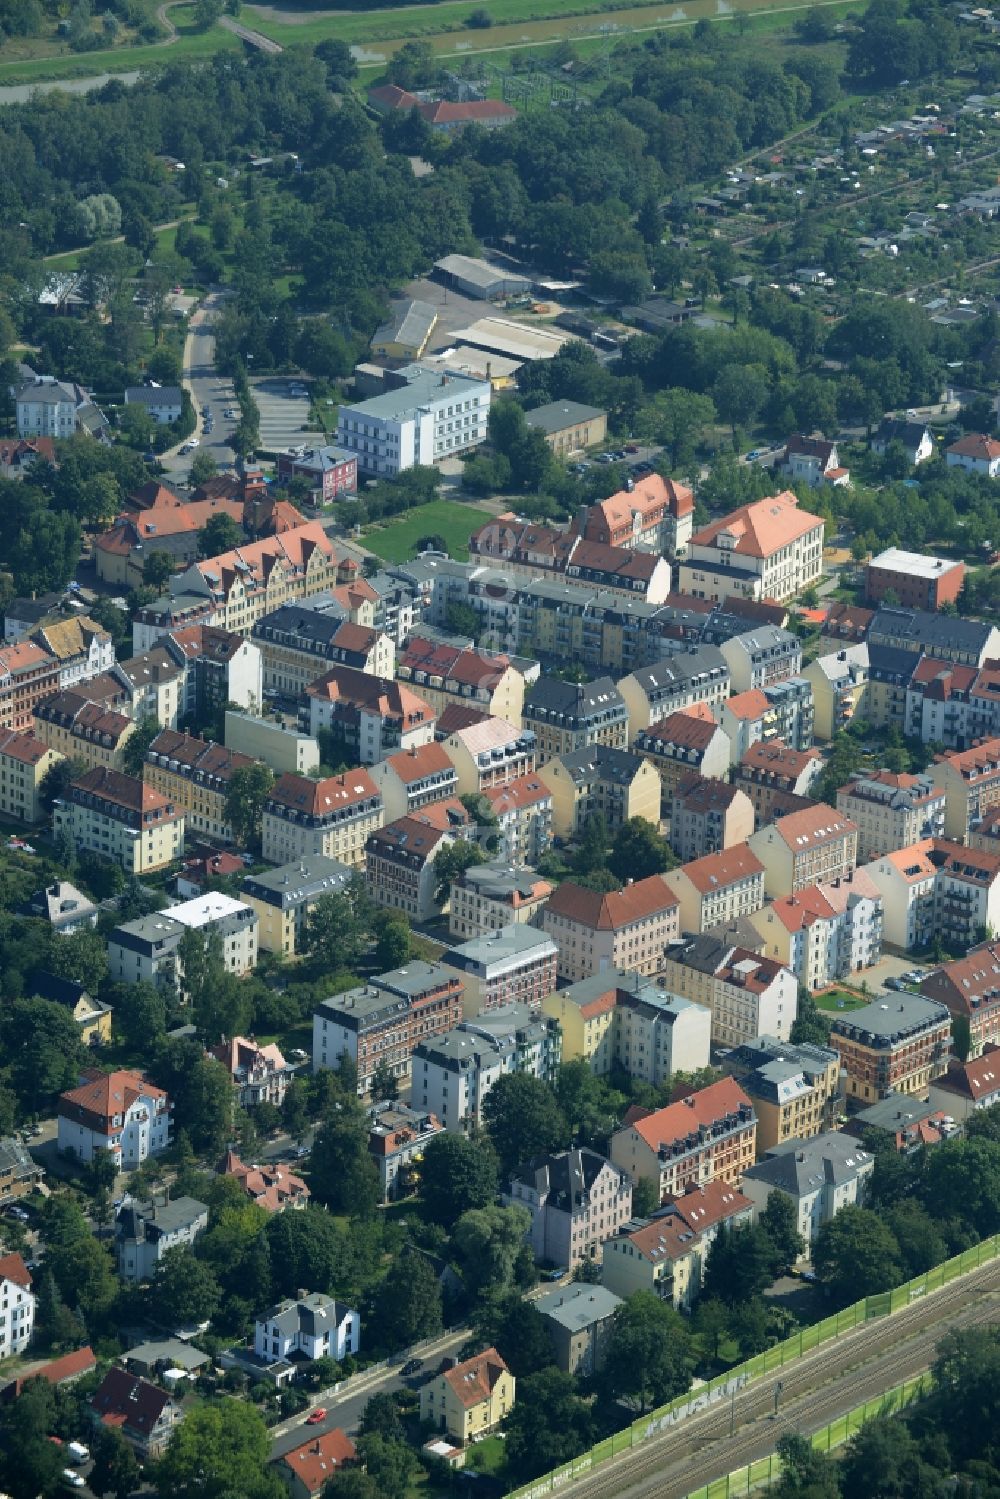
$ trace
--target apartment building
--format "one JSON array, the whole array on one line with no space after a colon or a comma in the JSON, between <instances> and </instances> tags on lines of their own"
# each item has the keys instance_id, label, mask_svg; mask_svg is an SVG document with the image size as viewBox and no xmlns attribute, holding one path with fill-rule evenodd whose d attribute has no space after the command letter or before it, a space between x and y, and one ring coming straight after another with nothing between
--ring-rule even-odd
<instances>
[{"instance_id":1,"label":"apartment building","mask_svg":"<svg viewBox=\"0 0 1000 1499\"><path fill-rule=\"evenodd\" d=\"M503 718L487 718L450 733L443 743L447 754L455 768L460 795L482 792L488 793L535 771L536 743L533 731L521 729Z\"/></svg>"},{"instance_id":2,"label":"apartment building","mask_svg":"<svg viewBox=\"0 0 1000 1499\"><path fill-rule=\"evenodd\" d=\"M799 508L796 495L787 491L742 507L692 534L679 570L679 588L698 597L723 600L730 596L781 601L791 598L818 581L822 574L824 525L820 518Z\"/></svg>"},{"instance_id":3,"label":"apartment building","mask_svg":"<svg viewBox=\"0 0 1000 1499\"><path fill-rule=\"evenodd\" d=\"M451 1030L462 1018L463 983L458 974L438 963L411 960L404 968L374 977L368 983L320 1002L313 1015L312 1071L336 1067L345 1053L357 1067L359 1097L370 1093L376 1068L385 1067L399 1080L410 1077L412 1051L419 1042Z\"/></svg>"},{"instance_id":4,"label":"apartment building","mask_svg":"<svg viewBox=\"0 0 1000 1499\"><path fill-rule=\"evenodd\" d=\"M294 1368L296 1362L307 1362L324 1358L339 1362L360 1351L360 1317L357 1311L323 1293L307 1293L301 1290L296 1298L282 1301L254 1319L254 1354L261 1364L283 1362Z\"/></svg>"},{"instance_id":5,"label":"apartment building","mask_svg":"<svg viewBox=\"0 0 1000 1499\"><path fill-rule=\"evenodd\" d=\"M679 907L676 895L663 876L657 875L629 883L619 892L599 893L565 880L548 899L542 914L542 927L558 947L558 977L571 983L614 969L653 977L662 971L666 948L679 936Z\"/></svg>"},{"instance_id":6,"label":"apartment building","mask_svg":"<svg viewBox=\"0 0 1000 1499\"><path fill-rule=\"evenodd\" d=\"M138 726L129 717L100 703L89 700L84 691L64 690L37 704L33 716L35 737L59 755L80 762L88 768L103 766L121 770L124 746Z\"/></svg>"},{"instance_id":7,"label":"apartment building","mask_svg":"<svg viewBox=\"0 0 1000 1499\"><path fill-rule=\"evenodd\" d=\"M622 1068L635 1080L662 1087L677 1072L695 1072L708 1064L710 1045L710 1015L701 1006L665 990L639 974L609 971L580 980L549 995L542 1003L542 1012L558 1022L562 1030L563 1061L585 1060L596 1075L603 1076Z\"/></svg>"},{"instance_id":8,"label":"apartment building","mask_svg":"<svg viewBox=\"0 0 1000 1499\"><path fill-rule=\"evenodd\" d=\"M493 814L497 818L498 856L504 861L519 867L523 865L534 866L551 845L553 830L553 794L537 773L529 773L483 792Z\"/></svg>"},{"instance_id":9,"label":"apartment building","mask_svg":"<svg viewBox=\"0 0 1000 1499\"><path fill-rule=\"evenodd\" d=\"M500 1425L515 1403L516 1383L506 1364L494 1347L454 1365L446 1360L441 1369L420 1387L420 1420L430 1422L435 1430L443 1432L461 1447L472 1440L486 1435Z\"/></svg>"},{"instance_id":10,"label":"apartment building","mask_svg":"<svg viewBox=\"0 0 1000 1499\"><path fill-rule=\"evenodd\" d=\"M755 832L748 841L748 846L764 866L765 893L773 897L789 895L820 882L828 883L845 878L856 868L858 829L849 817L835 811L824 803L817 803L812 807L789 813Z\"/></svg>"},{"instance_id":11,"label":"apartment building","mask_svg":"<svg viewBox=\"0 0 1000 1499\"><path fill-rule=\"evenodd\" d=\"M763 1211L772 1192L780 1192L792 1200L796 1210L796 1227L807 1247L800 1259L807 1261L823 1224L830 1222L845 1206L863 1206L869 1181L874 1170L875 1157L850 1136L833 1130L803 1141L793 1140L769 1148L765 1158L746 1172L741 1187L754 1204L755 1216Z\"/></svg>"},{"instance_id":12,"label":"apartment building","mask_svg":"<svg viewBox=\"0 0 1000 1499\"><path fill-rule=\"evenodd\" d=\"M683 941L669 950L664 967L664 979L667 989L707 1008L711 1014L711 1035L714 1043L727 1047L738 1046L765 1033L787 1041L797 1013L797 979L786 966L743 948L731 946L707 934Z\"/></svg>"},{"instance_id":13,"label":"apartment building","mask_svg":"<svg viewBox=\"0 0 1000 1499\"><path fill-rule=\"evenodd\" d=\"M108 936L108 976L121 983L145 982L175 994L184 990L184 972L179 950L185 931L202 932L206 946L211 939L218 943L220 957L226 971L241 977L253 971L258 958L258 920L254 908L219 891L212 891L159 912L117 925Z\"/></svg>"},{"instance_id":14,"label":"apartment building","mask_svg":"<svg viewBox=\"0 0 1000 1499\"><path fill-rule=\"evenodd\" d=\"M711 928L748 915L765 903L764 866L746 843L690 861L664 877L678 902L680 931L686 934L700 934Z\"/></svg>"},{"instance_id":15,"label":"apartment building","mask_svg":"<svg viewBox=\"0 0 1000 1499\"><path fill-rule=\"evenodd\" d=\"M173 1432L184 1418L183 1408L171 1398L165 1390L120 1368L111 1367L88 1403L95 1424L116 1429L142 1462L162 1456Z\"/></svg>"},{"instance_id":16,"label":"apartment building","mask_svg":"<svg viewBox=\"0 0 1000 1499\"><path fill-rule=\"evenodd\" d=\"M557 945L547 933L532 926L512 923L444 951L440 961L460 976L464 989L464 1014L469 1017L510 1004L522 1004L533 1010L539 1010L542 999L556 987Z\"/></svg>"},{"instance_id":17,"label":"apartment building","mask_svg":"<svg viewBox=\"0 0 1000 1499\"><path fill-rule=\"evenodd\" d=\"M300 696L307 686L325 671L337 666L349 667L372 676L390 678L395 674L396 648L392 637L371 626L353 621L345 607L317 607L326 600L333 606L335 600L321 594L317 599L283 607L261 617L253 626L253 640L261 654L264 690L294 697Z\"/></svg>"},{"instance_id":18,"label":"apartment building","mask_svg":"<svg viewBox=\"0 0 1000 1499\"><path fill-rule=\"evenodd\" d=\"M709 1250L718 1234L751 1222L754 1204L735 1187L718 1180L691 1186L679 1199L673 1200L640 1225L626 1225L602 1246L602 1284L625 1299L639 1291L648 1291L679 1309L690 1309L701 1292Z\"/></svg>"},{"instance_id":19,"label":"apartment building","mask_svg":"<svg viewBox=\"0 0 1000 1499\"><path fill-rule=\"evenodd\" d=\"M929 1106L961 1124L976 1113L1000 1104L1000 1048L988 1043L982 1054L965 1062L953 1057L946 1072L931 1084L929 1094Z\"/></svg>"},{"instance_id":20,"label":"apartment building","mask_svg":"<svg viewBox=\"0 0 1000 1499\"><path fill-rule=\"evenodd\" d=\"M868 601L877 604L883 603L889 594L897 605L904 608L910 607L925 611L937 611L944 605L957 603L964 582L965 565L961 562L890 547L871 559L865 569L865 594Z\"/></svg>"},{"instance_id":21,"label":"apartment building","mask_svg":"<svg viewBox=\"0 0 1000 1499\"><path fill-rule=\"evenodd\" d=\"M0 645L0 729L11 729L23 732L32 730L35 707L43 700L60 690L60 662L32 640L22 640L17 643Z\"/></svg>"},{"instance_id":22,"label":"apartment building","mask_svg":"<svg viewBox=\"0 0 1000 1499\"><path fill-rule=\"evenodd\" d=\"M670 820L670 843L675 852L684 863L743 844L754 830L754 809L749 796L739 787L718 779L709 779L697 772L684 777L673 789L668 809Z\"/></svg>"},{"instance_id":23,"label":"apartment building","mask_svg":"<svg viewBox=\"0 0 1000 1499\"><path fill-rule=\"evenodd\" d=\"M61 1094L57 1102L58 1150L73 1155L82 1165L89 1165L101 1151L110 1152L119 1171L136 1169L148 1158L162 1153L170 1144L171 1104L166 1093L148 1082L140 1073L120 1070L109 1073L87 1070L80 1085Z\"/></svg>"},{"instance_id":24,"label":"apartment building","mask_svg":"<svg viewBox=\"0 0 1000 1499\"><path fill-rule=\"evenodd\" d=\"M378 788L366 770L360 767L350 772L317 780L290 774L280 777L271 789L262 814L263 858L271 863L282 864L317 855L357 868L363 867L365 845L370 834L383 825L384 813Z\"/></svg>"},{"instance_id":25,"label":"apartment building","mask_svg":"<svg viewBox=\"0 0 1000 1499\"><path fill-rule=\"evenodd\" d=\"M453 703L476 706L492 716L506 719L517 727L521 727L525 685L524 678L506 655L490 655L471 646L455 646L416 633L410 636L397 658L396 675L432 707L437 716Z\"/></svg>"},{"instance_id":26,"label":"apartment building","mask_svg":"<svg viewBox=\"0 0 1000 1499\"><path fill-rule=\"evenodd\" d=\"M309 731L314 737L322 730L329 730L343 742L344 753L366 765L374 764L395 751L418 748L433 742L436 714L429 704L406 686L392 680L373 677L352 668L337 667L311 683L304 692L309 704Z\"/></svg>"},{"instance_id":27,"label":"apartment building","mask_svg":"<svg viewBox=\"0 0 1000 1499\"><path fill-rule=\"evenodd\" d=\"M0 730L0 815L12 821L28 823L37 823L46 815L41 799L41 786L48 772L62 757L41 739L21 732Z\"/></svg>"},{"instance_id":28,"label":"apartment building","mask_svg":"<svg viewBox=\"0 0 1000 1499\"><path fill-rule=\"evenodd\" d=\"M586 684L568 682L547 675L535 683L524 703L523 724L535 733L539 763L598 746L626 750L628 741L628 714L624 701L610 678L605 676Z\"/></svg>"},{"instance_id":29,"label":"apartment building","mask_svg":"<svg viewBox=\"0 0 1000 1499\"><path fill-rule=\"evenodd\" d=\"M555 1365L565 1373L587 1376L598 1372L603 1366L615 1314L622 1303L621 1299L602 1285L578 1284L557 1288L538 1298L535 1304L539 1313L544 1319L552 1343Z\"/></svg>"},{"instance_id":30,"label":"apartment building","mask_svg":"<svg viewBox=\"0 0 1000 1499\"><path fill-rule=\"evenodd\" d=\"M278 775L286 771L309 774L319 770L320 752L317 740L297 727L289 727L283 722L238 711L226 711L224 715L224 736L226 749L246 755L265 764Z\"/></svg>"},{"instance_id":31,"label":"apartment building","mask_svg":"<svg viewBox=\"0 0 1000 1499\"><path fill-rule=\"evenodd\" d=\"M945 792L945 836L964 843L988 813L1000 804L1000 736L963 751L936 756L929 772L934 785Z\"/></svg>"},{"instance_id":32,"label":"apartment building","mask_svg":"<svg viewBox=\"0 0 1000 1499\"><path fill-rule=\"evenodd\" d=\"M980 822L974 832L970 833L969 842L970 847L994 854L1000 854L1000 803L994 808L990 810Z\"/></svg>"},{"instance_id":33,"label":"apartment building","mask_svg":"<svg viewBox=\"0 0 1000 1499\"><path fill-rule=\"evenodd\" d=\"M43 1180L45 1173L42 1167L38 1165L20 1140L11 1136L2 1136L0 1140L0 1206L5 1208L17 1203L18 1199L28 1196Z\"/></svg>"},{"instance_id":34,"label":"apartment building","mask_svg":"<svg viewBox=\"0 0 1000 1499\"><path fill-rule=\"evenodd\" d=\"M629 738L632 742L640 732L672 713L701 704L711 709L720 708L730 693L729 667L720 649L712 645L691 645L678 650L653 665L644 665L619 681L618 690L627 705L629 719Z\"/></svg>"},{"instance_id":35,"label":"apartment building","mask_svg":"<svg viewBox=\"0 0 1000 1499\"><path fill-rule=\"evenodd\" d=\"M237 771L251 769L257 762L248 755L173 729L164 729L152 741L147 752L143 773L143 782L184 810L189 831L232 844L233 834L226 815L226 802L232 777Z\"/></svg>"},{"instance_id":36,"label":"apartment building","mask_svg":"<svg viewBox=\"0 0 1000 1499\"><path fill-rule=\"evenodd\" d=\"M485 935L509 924L539 925L541 912L554 887L529 868L518 868L500 860L466 869L451 885L449 903L449 933L452 937L467 940Z\"/></svg>"},{"instance_id":37,"label":"apartment building","mask_svg":"<svg viewBox=\"0 0 1000 1499\"><path fill-rule=\"evenodd\" d=\"M370 1111L371 1125L367 1150L379 1172L382 1202L388 1202L409 1194L415 1184L424 1151L431 1140L442 1133L443 1127L435 1115L427 1111L393 1101L383 1101L372 1106Z\"/></svg>"},{"instance_id":38,"label":"apartment building","mask_svg":"<svg viewBox=\"0 0 1000 1499\"><path fill-rule=\"evenodd\" d=\"M643 1179L653 1182L661 1200L682 1196L688 1188L718 1180L734 1186L755 1160L756 1118L751 1101L734 1079L726 1077L653 1113L633 1108L622 1127L611 1136L610 1159L636 1181Z\"/></svg>"},{"instance_id":39,"label":"apartment building","mask_svg":"<svg viewBox=\"0 0 1000 1499\"><path fill-rule=\"evenodd\" d=\"M676 787L691 776L725 778L729 770L729 741L707 707L701 704L694 708L678 710L636 734L633 745L634 752L651 763L659 773L661 784L661 811L668 813Z\"/></svg>"},{"instance_id":40,"label":"apartment building","mask_svg":"<svg viewBox=\"0 0 1000 1499\"><path fill-rule=\"evenodd\" d=\"M114 1233L114 1250L117 1273L124 1282L135 1285L152 1279L162 1258L170 1249L189 1248L207 1227L209 1210L207 1205L189 1196L143 1203L128 1199L117 1211Z\"/></svg>"},{"instance_id":41,"label":"apartment building","mask_svg":"<svg viewBox=\"0 0 1000 1499\"><path fill-rule=\"evenodd\" d=\"M84 389L75 383L57 381L53 376L38 376L22 385L14 392L18 437L44 436L57 439L70 438L77 427L77 412L90 401Z\"/></svg>"},{"instance_id":42,"label":"apartment building","mask_svg":"<svg viewBox=\"0 0 1000 1499\"><path fill-rule=\"evenodd\" d=\"M1000 1044L1000 943L992 939L978 945L962 957L940 966L921 981L920 991L928 999L944 1005L953 1018L969 1024L970 1055L976 1057L986 1052L989 1047Z\"/></svg>"},{"instance_id":43,"label":"apartment building","mask_svg":"<svg viewBox=\"0 0 1000 1499\"><path fill-rule=\"evenodd\" d=\"M734 693L759 690L800 675L802 664L802 648L799 638L784 628L774 625L760 625L753 629L721 641L719 647L730 669L731 683Z\"/></svg>"},{"instance_id":44,"label":"apartment building","mask_svg":"<svg viewBox=\"0 0 1000 1499\"><path fill-rule=\"evenodd\" d=\"M935 743L947 750L963 750L1000 735L1000 662L988 659L982 667L946 662L927 656L916 659L909 652L898 652L911 666L902 678L900 692L902 702L896 721L901 732L926 744Z\"/></svg>"},{"instance_id":45,"label":"apartment building","mask_svg":"<svg viewBox=\"0 0 1000 1499\"><path fill-rule=\"evenodd\" d=\"M90 678L111 670L115 663L116 653L111 633L87 616L73 614L70 618L42 625L33 633L31 639L60 663L59 687L65 689L84 684Z\"/></svg>"},{"instance_id":46,"label":"apartment building","mask_svg":"<svg viewBox=\"0 0 1000 1499\"><path fill-rule=\"evenodd\" d=\"M882 606L876 612L868 627L868 644L906 650L919 655L925 654L947 662L981 667L986 660L1000 658L1000 627L990 622L956 615L909 608Z\"/></svg>"},{"instance_id":47,"label":"apartment building","mask_svg":"<svg viewBox=\"0 0 1000 1499\"><path fill-rule=\"evenodd\" d=\"M945 1005L918 995L897 991L860 1009L834 1017L829 1044L839 1052L847 1096L871 1102L893 1092L925 1097L930 1082L945 1071L951 1046L951 1014Z\"/></svg>"},{"instance_id":48,"label":"apartment building","mask_svg":"<svg viewBox=\"0 0 1000 1499\"><path fill-rule=\"evenodd\" d=\"M588 507L572 521L570 531L586 540L622 548L672 556L682 552L691 538L694 510L694 497L691 489L675 481L652 474L630 483L625 489Z\"/></svg>"},{"instance_id":49,"label":"apartment building","mask_svg":"<svg viewBox=\"0 0 1000 1499\"><path fill-rule=\"evenodd\" d=\"M182 854L186 818L183 809L137 778L101 767L87 771L72 781L65 795L53 806L53 826L56 833L65 831L78 851L95 852L119 864L130 874L142 874L165 867Z\"/></svg>"},{"instance_id":50,"label":"apartment building","mask_svg":"<svg viewBox=\"0 0 1000 1499\"><path fill-rule=\"evenodd\" d=\"M453 798L457 795L458 783L455 767L441 743L433 741L420 747L414 746L398 751L375 763L371 768L371 777L381 793L387 822L393 822L402 817L418 812L429 804Z\"/></svg>"},{"instance_id":51,"label":"apartment building","mask_svg":"<svg viewBox=\"0 0 1000 1499\"><path fill-rule=\"evenodd\" d=\"M1000 923L1000 856L942 839L928 839L870 862L864 870L879 890L883 900L886 941L903 950L924 947L939 937L951 950L967 949Z\"/></svg>"},{"instance_id":52,"label":"apartment building","mask_svg":"<svg viewBox=\"0 0 1000 1499\"><path fill-rule=\"evenodd\" d=\"M734 1076L752 1101L757 1118L757 1149L759 1157L786 1141L808 1139L833 1128L843 1110L840 1055L836 1050L808 1043L795 1044L769 1035L762 1035L736 1048L725 1060L725 1070Z\"/></svg>"},{"instance_id":53,"label":"apartment building","mask_svg":"<svg viewBox=\"0 0 1000 1499\"><path fill-rule=\"evenodd\" d=\"M883 898L880 890L863 867L845 879L804 889L795 894L770 901L748 918L762 939L765 953L791 970L801 985L815 991L870 968L881 958L883 930Z\"/></svg>"},{"instance_id":54,"label":"apartment building","mask_svg":"<svg viewBox=\"0 0 1000 1499\"><path fill-rule=\"evenodd\" d=\"M296 1072L296 1065L288 1063L277 1044L260 1044L253 1037L234 1036L209 1049L209 1054L224 1066L231 1079L238 1103L242 1109L253 1109L265 1102L280 1108Z\"/></svg>"},{"instance_id":55,"label":"apartment building","mask_svg":"<svg viewBox=\"0 0 1000 1499\"><path fill-rule=\"evenodd\" d=\"M568 840L577 837L590 818L599 815L604 818L612 834L631 818L638 816L658 827L661 805L661 777L650 760L629 751L596 746L557 757L541 767L537 777L549 789L552 799L552 830L555 836Z\"/></svg>"},{"instance_id":56,"label":"apartment building","mask_svg":"<svg viewBox=\"0 0 1000 1499\"><path fill-rule=\"evenodd\" d=\"M416 465L430 465L476 446L486 439L492 388L490 381L434 371L413 363L393 372L386 392L352 405L341 405L338 413L337 446L356 458L359 472L389 478Z\"/></svg>"},{"instance_id":57,"label":"apartment building","mask_svg":"<svg viewBox=\"0 0 1000 1499\"><path fill-rule=\"evenodd\" d=\"M773 820L776 808L788 797L807 798L822 771L824 762L817 749L795 749L779 741L757 743L747 750L733 771L732 782L746 792L751 801L757 828Z\"/></svg>"},{"instance_id":58,"label":"apartment building","mask_svg":"<svg viewBox=\"0 0 1000 1499\"><path fill-rule=\"evenodd\" d=\"M783 743L796 750L806 750L812 746L814 735L815 714L812 683L803 675L733 695L723 703L719 712L719 720L730 741L732 764L737 766L751 748L759 744Z\"/></svg>"},{"instance_id":59,"label":"apartment building","mask_svg":"<svg viewBox=\"0 0 1000 1499\"><path fill-rule=\"evenodd\" d=\"M897 774L886 770L880 770L851 780L837 792L837 809L851 819L858 828L857 860L867 862L889 852L907 847L924 839L943 836L944 830L946 793L943 789L935 785L930 775Z\"/></svg>"},{"instance_id":60,"label":"apartment building","mask_svg":"<svg viewBox=\"0 0 1000 1499\"><path fill-rule=\"evenodd\" d=\"M819 657L804 668L803 674L812 687L814 706L814 731L817 739L829 741L846 728L856 716L864 716L868 692L870 669L869 648L868 644L856 644Z\"/></svg>"},{"instance_id":61,"label":"apartment building","mask_svg":"<svg viewBox=\"0 0 1000 1499\"><path fill-rule=\"evenodd\" d=\"M258 942L260 950L291 957L300 950L309 914L324 896L343 892L354 872L346 865L321 855L309 855L271 870L245 876L241 893L243 902L256 912L258 921Z\"/></svg>"},{"instance_id":62,"label":"apartment building","mask_svg":"<svg viewBox=\"0 0 1000 1499\"><path fill-rule=\"evenodd\" d=\"M631 1219L633 1182L628 1173L588 1148L578 1147L531 1160L518 1170L501 1196L504 1205L524 1207L532 1217L528 1241L537 1262L573 1269L585 1259L595 1259L599 1245Z\"/></svg>"},{"instance_id":63,"label":"apartment building","mask_svg":"<svg viewBox=\"0 0 1000 1499\"><path fill-rule=\"evenodd\" d=\"M441 915L447 904L447 895L440 901L436 893L437 879L433 862L437 853L459 839L473 840L476 827L461 802L454 798L435 803L375 830L365 843L365 883L369 896L378 906L400 911L415 925Z\"/></svg>"},{"instance_id":64,"label":"apartment building","mask_svg":"<svg viewBox=\"0 0 1000 1499\"><path fill-rule=\"evenodd\" d=\"M482 1105L498 1078L513 1073L524 1073L551 1082L556 1078L561 1058L561 1038L557 1022L521 1003L510 1003L468 1019L443 1035L417 1043L413 1050L411 1096L412 1103L428 1111L450 1133L469 1133L482 1123Z\"/></svg>"},{"instance_id":65,"label":"apartment building","mask_svg":"<svg viewBox=\"0 0 1000 1499\"><path fill-rule=\"evenodd\" d=\"M583 538L577 533L539 525L509 512L490 520L468 539L472 561L486 565L494 563L519 583L530 583L539 578L557 578L584 588L620 593L654 605L662 603L670 593L671 565L665 556Z\"/></svg>"}]
</instances>

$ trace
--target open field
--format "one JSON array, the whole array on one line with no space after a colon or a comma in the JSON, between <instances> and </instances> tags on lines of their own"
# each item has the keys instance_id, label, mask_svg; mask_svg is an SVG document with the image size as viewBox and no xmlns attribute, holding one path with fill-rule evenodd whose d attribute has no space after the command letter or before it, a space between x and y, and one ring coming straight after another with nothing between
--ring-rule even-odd
<instances>
[{"instance_id":1,"label":"open field","mask_svg":"<svg viewBox=\"0 0 1000 1499\"><path fill-rule=\"evenodd\" d=\"M475 508L447 500L437 500L370 530L364 537L365 546L384 560L399 563L410 559L416 542L424 536L435 534L443 538L452 556L466 561L468 555L468 537L484 523L484 512Z\"/></svg>"}]
</instances>

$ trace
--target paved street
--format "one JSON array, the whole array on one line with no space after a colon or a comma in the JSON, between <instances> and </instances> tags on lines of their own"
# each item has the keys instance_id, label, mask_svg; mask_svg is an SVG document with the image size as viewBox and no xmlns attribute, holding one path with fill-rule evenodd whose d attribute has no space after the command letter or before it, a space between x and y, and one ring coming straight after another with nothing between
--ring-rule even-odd
<instances>
[{"instance_id":1,"label":"paved street","mask_svg":"<svg viewBox=\"0 0 1000 1499\"><path fill-rule=\"evenodd\" d=\"M215 342L212 328L225 295L214 291L204 299L201 306L191 317L184 353L183 383L190 390L198 421L195 435L199 444L190 454L182 455L177 447L160 459L168 481L186 482L192 460L198 451L207 451L213 456L220 470L231 467L235 456L228 442L237 420L223 417L224 409L237 409L234 390L229 379L217 375L214 366ZM211 435L205 433L202 406L208 406L214 417L214 430Z\"/></svg>"}]
</instances>

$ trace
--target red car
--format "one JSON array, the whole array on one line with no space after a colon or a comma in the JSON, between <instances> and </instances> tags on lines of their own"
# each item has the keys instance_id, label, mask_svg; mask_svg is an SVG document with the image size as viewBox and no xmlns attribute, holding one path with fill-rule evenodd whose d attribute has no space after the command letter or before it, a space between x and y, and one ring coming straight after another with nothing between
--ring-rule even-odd
<instances>
[{"instance_id":1,"label":"red car","mask_svg":"<svg viewBox=\"0 0 1000 1499\"><path fill-rule=\"evenodd\" d=\"M315 1408L307 1417L304 1424L317 1424L326 1419L327 1411L325 1408Z\"/></svg>"}]
</instances>

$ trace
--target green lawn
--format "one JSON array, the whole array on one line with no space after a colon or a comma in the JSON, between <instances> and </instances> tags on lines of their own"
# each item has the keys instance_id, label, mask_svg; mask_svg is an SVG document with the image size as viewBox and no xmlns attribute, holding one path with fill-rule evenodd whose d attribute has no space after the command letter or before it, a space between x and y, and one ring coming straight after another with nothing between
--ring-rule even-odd
<instances>
[{"instance_id":1,"label":"green lawn","mask_svg":"<svg viewBox=\"0 0 1000 1499\"><path fill-rule=\"evenodd\" d=\"M466 1469L483 1475L498 1475L504 1473L506 1464L505 1442L499 1436L491 1436L470 1446L466 1462Z\"/></svg>"},{"instance_id":2,"label":"green lawn","mask_svg":"<svg viewBox=\"0 0 1000 1499\"><path fill-rule=\"evenodd\" d=\"M468 537L488 519L482 511L453 501L437 500L369 530L363 537L365 546L384 560L399 563L409 560L414 553L416 543L424 536L435 534L444 539L452 556L461 560L468 559Z\"/></svg>"},{"instance_id":3,"label":"green lawn","mask_svg":"<svg viewBox=\"0 0 1000 1499\"><path fill-rule=\"evenodd\" d=\"M829 1012L839 1012L855 1010L863 1007L871 1001L843 989L834 989L815 996L815 1001L817 1008Z\"/></svg>"}]
</instances>

